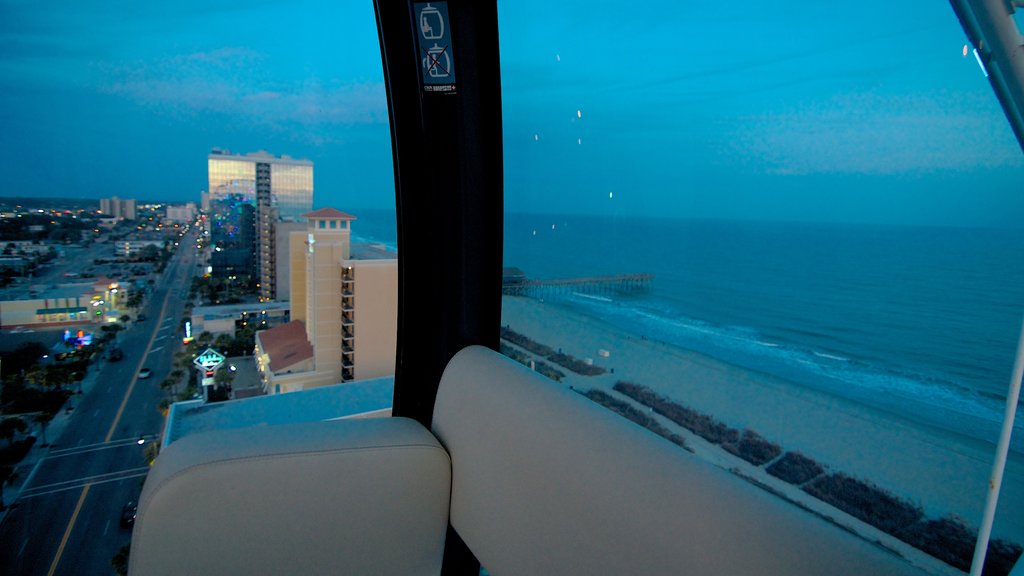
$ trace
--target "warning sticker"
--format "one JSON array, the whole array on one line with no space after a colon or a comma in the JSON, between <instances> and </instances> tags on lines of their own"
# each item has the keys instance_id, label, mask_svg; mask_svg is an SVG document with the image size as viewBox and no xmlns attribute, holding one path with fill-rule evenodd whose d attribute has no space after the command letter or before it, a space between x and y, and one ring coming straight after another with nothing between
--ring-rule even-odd
<instances>
[{"instance_id":1,"label":"warning sticker","mask_svg":"<svg viewBox=\"0 0 1024 576\"><path fill-rule=\"evenodd\" d=\"M443 93L454 94L456 89L454 62L452 51L451 33L447 2L414 3L418 33L418 43L421 66L424 93Z\"/></svg>"}]
</instances>

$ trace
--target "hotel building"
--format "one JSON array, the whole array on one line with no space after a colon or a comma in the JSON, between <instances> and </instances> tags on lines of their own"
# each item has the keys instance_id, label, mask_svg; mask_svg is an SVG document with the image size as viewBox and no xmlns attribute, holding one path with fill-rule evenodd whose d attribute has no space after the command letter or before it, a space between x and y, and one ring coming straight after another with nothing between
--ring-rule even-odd
<instances>
[{"instance_id":1,"label":"hotel building","mask_svg":"<svg viewBox=\"0 0 1024 576\"><path fill-rule=\"evenodd\" d=\"M258 280L261 300L278 299L276 266L277 256L276 227L278 222L298 220L312 208L313 184L313 165L311 161L294 159L286 155L279 157L264 152L236 155L215 148L208 157L208 199L203 198L213 213L221 212L226 219L239 211L224 207L237 206L239 202L254 205L253 225L255 230L252 252L251 275ZM220 273L214 263L214 275Z\"/></svg>"},{"instance_id":2,"label":"hotel building","mask_svg":"<svg viewBox=\"0 0 1024 576\"><path fill-rule=\"evenodd\" d=\"M302 215L307 219L307 229L290 234L291 292L291 322L259 333L256 338L257 361L267 393L289 392L338 383L388 376L394 374L397 328L397 255L375 246L351 243L351 223L355 217L332 208L325 208Z\"/></svg>"}]
</instances>

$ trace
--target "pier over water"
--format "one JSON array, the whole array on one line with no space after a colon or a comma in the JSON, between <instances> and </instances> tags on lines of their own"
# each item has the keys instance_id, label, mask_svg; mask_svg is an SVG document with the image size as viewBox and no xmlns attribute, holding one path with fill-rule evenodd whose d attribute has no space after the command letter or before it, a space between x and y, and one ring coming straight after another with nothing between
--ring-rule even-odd
<instances>
[{"instance_id":1,"label":"pier over water","mask_svg":"<svg viewBox=\"0 0 1024 576\"><path fill-rule=\"evenodd\" d=\"M576 292L590 294L636 292L648 289L655 275L647 273L641 273L555 279L529 279L519 268L505 268L503 272L502 291L503 295L526 296L536 296L544 294L560 294Z\"/></svg>"}]
</instances>

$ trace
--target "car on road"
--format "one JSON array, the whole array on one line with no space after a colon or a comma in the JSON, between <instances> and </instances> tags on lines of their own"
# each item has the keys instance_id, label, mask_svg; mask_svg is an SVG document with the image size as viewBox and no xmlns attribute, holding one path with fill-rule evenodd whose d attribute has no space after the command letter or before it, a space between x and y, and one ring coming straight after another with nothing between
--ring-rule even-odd
<instances>
[{"instance_id":1,"label":"car on road","mask_svg":"<svg viewBox=\"0 0 1024 576\"><path fill-rule=\"evenodd\" d=\"M119 348L116 347L111 349L108 355L109 361L120 361L123 357L123 351Z\"/></svg>"},{"instance_id":2,"label":"car on road","mask_svg":"<svg viewBox=\"0 0 1024 576\"><path fill-rule=\"evenodd\" d=\"M133 527L137 513L137 504L130 500L122 509L120 520L121 527L128 528Z\"/></svg>"},{"instance_id":3,"label":"car on road","mask_svg":"<svg viewBox=\"0 0 1024 576\"><path fill-rule=\"evenodd\" d=\"M150 377L151 375L151 370L148 368L143 368L139 371L138 375L138 379L146 379Z\"/></svg>"},{"instance_id":4,"label":"car on road","mask_svg":"<svg viewBox=\"0 0 1024 576\"><path fill-rule=\"evenodd\" d=\"M136 318L136 321L139 322L146 320L147 316L143 313L139 313Z\"/></svg>"}]
</instances>

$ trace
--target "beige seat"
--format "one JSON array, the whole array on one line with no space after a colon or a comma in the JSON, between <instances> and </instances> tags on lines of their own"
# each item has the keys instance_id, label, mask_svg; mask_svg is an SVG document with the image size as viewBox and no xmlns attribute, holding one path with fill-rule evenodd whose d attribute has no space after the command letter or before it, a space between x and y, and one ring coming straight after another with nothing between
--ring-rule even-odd
<instances>
[{"instance_id":1,"label":"beige seat","mask_svg":"<svg viewBox=\"0 0 1024 576\"><path fill-rule=\"evenodd\" d=\"M162 452L145 484L134 529L129 573L142 575L335 574L423 575L439 573L447 522L450 475L449 457L434 437L416 422L402 417L335 421L214 432L183 438Z\"/></svg>"}]
</instances>

